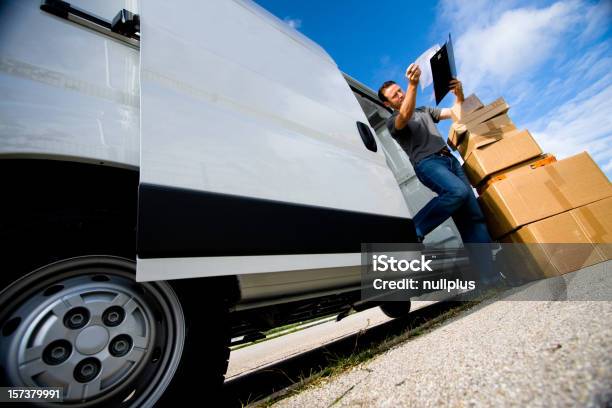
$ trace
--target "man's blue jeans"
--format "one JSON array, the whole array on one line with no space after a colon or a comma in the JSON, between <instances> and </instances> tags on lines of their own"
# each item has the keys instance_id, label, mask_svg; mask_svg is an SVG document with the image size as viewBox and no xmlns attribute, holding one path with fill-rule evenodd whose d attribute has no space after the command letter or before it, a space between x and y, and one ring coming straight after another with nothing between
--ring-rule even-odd
<instances>
[{"instance_id":1,"label":"man's blue jeans","mask_svg":"<svg viewBox=\"0 0 612 408\"><path fill-rule=\"evenodd\" d=\"M438 195L428 202L413 218L418 236L423 237L434 229L447 219L452 217L465 244L480 244L478 245L465 245L472 262L476 267L482 283L488 284L498 279L499 275L493 271L491 248L491 238L485 223L485 219L468 180L456 158L434 154L418 162L414 169L419 180Z\"/></svg>"}]
</instances>

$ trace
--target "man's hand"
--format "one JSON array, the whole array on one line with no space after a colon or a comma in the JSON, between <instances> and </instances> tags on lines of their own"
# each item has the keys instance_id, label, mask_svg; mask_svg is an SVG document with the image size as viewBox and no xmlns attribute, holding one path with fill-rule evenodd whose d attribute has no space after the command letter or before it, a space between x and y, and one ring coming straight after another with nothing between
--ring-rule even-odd
<instances>
[{"instance_id":1,"label":"man's hand","mask_svg":"<svg viewBox=\"0 0 612 408\"><path fill-rule=\"evenodd\" d=\"M441 120L447 119L460 120L461 118L461 106L464 100L464 96L461 82L457 79L452 79L449 83L449 88L454 95L456 96L455 101L453 108L444 108L441 110L440 117ZM454 112L455 116L453 119L453 113Z\"/></svg>"},{"instance_id":2,"label":"man's hand","mask_svg":"<svg viewBox=\"0 0 612 408\"><path fill-rule=\"evenodd\" d=\"M399 130L405 127L408 122L412 117L416 104L416 95L421 71L417 64L413 63L407 68L405 75L409 82L405 95L398 110L399 112L395 120L395 128Z\"/></svg>"},{"instance_id":3,"label":"man's hand","mask_svg":"<svg viewBox=\"0 0 612 408\"><path fill-rule=\"evenodd\" d=\"M418 85L419 80L421 72L420 68L417 64L413 63L407 68L405 75L408 80L409 80L410 84L415 86Z\"/></svg>"},{"instance_id":4,"label":"man's hand","mask_svg":"<svg viewBox=\"0 0 612 408\"><path fill-rule=\"evenodd\" d=\"M458 101L462 101L464 100L464 96L462 86L462 82L457 79L452 79L449 84L449 88L453 94L455 94L456 97Z\"/></svg>"}]
</instances>

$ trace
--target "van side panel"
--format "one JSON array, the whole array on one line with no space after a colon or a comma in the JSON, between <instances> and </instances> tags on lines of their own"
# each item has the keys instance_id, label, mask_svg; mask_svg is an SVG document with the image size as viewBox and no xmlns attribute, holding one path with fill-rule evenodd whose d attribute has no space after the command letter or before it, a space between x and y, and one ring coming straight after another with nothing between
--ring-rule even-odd
<instances>
[{"instance_id":1,"label":"van side panel","mask_svg":"<svg viewBox=\"0 0 612 408\"><path fill-rule=\"evenodd\" d=\"M133 168L139 166L139 55L138 50L105 36L40 10L40 0L20 0L0 2L0 116L0 157L27 157L60 158L83 161L100 162ZM125 6L124 2L116 1L111 4L116 11Z\"/></svg>"},{"instance_id":2,"label":"van side panel","mask_svg":"<svg viewBox=\"0 0 612 408\"><path fill-rule=\"evenodd\" d=\"M320 48L252 3L240 1L187 1L178 6L170 2L152 1L141 5L142 168L141 183L236 195L400 217L407 217L407 208L381 151L375 153L366 149L357 130L356 121L368 122L336 65Z\"/></svg>"},{"instance_id":3,"label":"van side panel","mask_svg":"<svg viewBox=\"0 0 612 408\"><path fill-rule=\"evenodd\" d=\"M358 131L357 122L368 122L337 66L321 48L250 1L183 1L180 7L166 1L149 1L141 3L141 163L138 224L138 280L157 279L161 276L190 277L263 272L278 265L278 259L286 256L284 271L318 269L319 260L344 254L359 255L362 242L411 242L415 231L404 199L382 151L368 151ZM352 255L333 267L355 266L360 260ZM232 269L229 263L218 263L218 259L239 259L240 267Z\"/></svg>"}]
</instances>

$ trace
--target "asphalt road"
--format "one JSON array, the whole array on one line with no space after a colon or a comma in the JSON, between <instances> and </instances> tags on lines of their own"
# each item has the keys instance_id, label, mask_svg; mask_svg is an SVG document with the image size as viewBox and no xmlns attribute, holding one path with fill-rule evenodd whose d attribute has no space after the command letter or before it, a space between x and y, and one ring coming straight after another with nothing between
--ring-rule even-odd
<instances>
[{"instance_id":1,"label":"asphalt road","mask_svg":"<svg viewBox=\"0 0 612 408\"><path fill-rule=\"evenodd\" d=\"M274 407L411 407L468 406L601 407L612 406L612 262L608 261L553 280L546 280L508 291L461 313L430 332L412 339L339 375L326 379L276 403Z\"/></svg>"}]
</instances>

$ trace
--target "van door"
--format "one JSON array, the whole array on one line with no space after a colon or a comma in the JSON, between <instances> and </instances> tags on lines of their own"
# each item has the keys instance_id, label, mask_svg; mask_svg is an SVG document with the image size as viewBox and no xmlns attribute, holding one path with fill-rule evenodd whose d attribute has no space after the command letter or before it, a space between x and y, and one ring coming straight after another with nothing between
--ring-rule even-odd
<instances>
[{"instance_id":1,"label":"van door","mask_svg":"<svg viewBox=\"0 0 612 408\"><path fill-rule=\"evenodd\" d=\"M138 260L137 277L139 281L219 275L342 267L359 265L361 242L414 242L414 229L406 204L390 169L362 110L332 59L324 50L252 2L190 0L177 3L161 1L141 2L141 151L138 220Z\"/></svg>"},{"instance_id":2,"label":"van door","mask_svg":"<svg viewBox=\"0 0 612 408\"><path fill-rule=\"evenodd\" d=\"M436 195L420 182L408 157L399 144L393 138L386 127L386 121L392 114L377 99L377 95L369 88L345 74L345 77L370 124L376 132L381 149L385 154L388 165L395 177L411 214L414 215L428 203ZM446 248L455 249L461 246L462 240L452 218L449 218L435 229L426 235L424 243L430 248Z\"/></svg>"}]
</instances>

